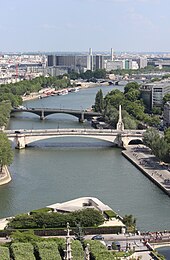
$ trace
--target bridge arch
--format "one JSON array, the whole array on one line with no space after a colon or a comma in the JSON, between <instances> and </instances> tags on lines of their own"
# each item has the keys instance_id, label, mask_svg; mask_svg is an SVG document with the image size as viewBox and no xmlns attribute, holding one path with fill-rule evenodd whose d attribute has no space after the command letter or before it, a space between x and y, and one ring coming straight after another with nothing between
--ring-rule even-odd
<instances>
[{"instance_id":1,"label":"bridge arch","mask_svg":"<svg viewBox=\"0 0 170 260\"><path fill-rule=\"evenodd\" d=\"M11 110L11 114L15 113L20 112L32 113L37 115L41 118L39 119L45 119L48 115L52 114L56 114L61 113L71 115L79 119L80 122L83 122L86 118L86 120L90 119L95 116L101 116L101 113L97 113L97 112L81 110L68 109L64 109L58 108L60 109L46 108L28 108L26 109L13 109Z\"/></svg>"},{"instance_id":2,"label":"bridge arch","mask_svg":"<svg viewBox=\"0 0 170 260\"><path fill-rule=\"evenodd\" d=\"M52 138L56 138L73 137L79 137L84 138L95 139L107 142L113 145L117 145L117 137L115 136L93 135L87 134L87 136L84 132L84 134L75 134L75 136L73 132L73 134L60 134L59 130L58 133L58 134L46 136L41 135L33 136L35 135L30 135L28 136L23 134L17 135L15 136L17 137L9 137L9 141L10 140L14 143L15 147L20 149L24 148L30 144L33 143L43 140L47 140Z\"/></svg>"},{"instance_id":3,"label":"bridge arch","mask_svg":"<svg viewBox=\"0 0 170 260\"><path fill-rule=\"evenodd\" d=\"M129 145L142 144L143 144L143 141L140 139L133 139L135 140L131 140L128 144Z\"/></svg>"},{"instance_id":4,"label":"bridge arch","mask_svg":"<svg viewBox=\"0 0 170 260\"><path fill-rule=\"evenodd\" d=\"M143 138L140 136L125 136L127 137L122 137L122 145L123 147L127 147L128 145L139 144L143 144Z\"/></svg>"}]
</instances>

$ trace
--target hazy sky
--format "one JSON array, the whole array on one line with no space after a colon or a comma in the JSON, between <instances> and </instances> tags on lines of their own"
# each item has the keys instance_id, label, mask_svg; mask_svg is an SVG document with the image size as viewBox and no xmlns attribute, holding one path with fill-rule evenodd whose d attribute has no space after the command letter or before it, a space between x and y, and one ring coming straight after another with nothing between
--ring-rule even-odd
<instances>
[{"instance_id":1,"label":"hazy sky","mask_svg":"<svg viewBox=\"0 0 170 260\"><path fill-rule=\"evenodd\" d=\"M170 0L45 0L0 0L0 52L27 51L87 51L91 46L93 50L100 51L110 51L111 46L116 51L170 51Z\"/></svg>"}]
</instances>

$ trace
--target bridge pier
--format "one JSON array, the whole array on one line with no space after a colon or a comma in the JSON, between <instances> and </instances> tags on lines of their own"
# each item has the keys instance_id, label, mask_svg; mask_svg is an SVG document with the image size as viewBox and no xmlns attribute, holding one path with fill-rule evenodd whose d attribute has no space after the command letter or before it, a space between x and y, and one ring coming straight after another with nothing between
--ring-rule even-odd
<instances>
[{"instance_id":1,"label":"bridge pier","mask_svg":"<svg viewBox=\"0 0 170 260\"><path fill-rule=\"evenodd\" d=\"M44 114L44 110L42 110L41 113L40 120L44 120L45 118Z\"/></svg>"},{"instance_id":2,"label":"bridge pier","mask_svg":"<svg viewBox=\"0 0 170 260\"><path fill-rule=\"evenodd\" d=\"M79 122L82 123L86 122L85 121L84 114L84 112L82 112L79 118Z\"/></svg>"},{"instance_id":3,"label":"bridge pier","mask_svg":"<svg viewBox=\"0 0 170 260\"><path fill-rule=\"evenodd\" d=\"M16 147L15 148L20 150L25 148L25 138L23 136L19 137L19 135L16 139Z\"/></svg>"}]
</instances>

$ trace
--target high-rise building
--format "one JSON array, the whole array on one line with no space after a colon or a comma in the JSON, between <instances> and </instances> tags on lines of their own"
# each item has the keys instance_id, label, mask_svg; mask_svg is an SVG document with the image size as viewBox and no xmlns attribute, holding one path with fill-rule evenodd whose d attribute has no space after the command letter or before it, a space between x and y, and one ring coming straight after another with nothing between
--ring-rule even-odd
<instances>
[{"instance_id":1,"label":"high-rise building","mask_svg":"<svg viewBox=\"0 0 170 260\"><path fill-rule=\"evenodd\" d=\"M92 48L90 48L89 51L89 55L87 57L87 70L89 70L93 71L93 57Z\"/></svg>"},{"instance_id":2,"label":"high-rise building","mask_svg":"<svg viewBox=\"0 0 170 260\"><path fill-rule=\"evenodd\" d=\"M103 69L104 67L104 56L102 55L96 55L95 58L96 62L95 60L95 69Z\"/></svg>"},{"instance_id":3,"label":"high-rise building","mask_svg":"<svg viewBox=\"0 0 170 260\"><path fill-rule=\"evenodd\" d=\"M57 65L56 64L56 56L54 55L48 55L47 60L47 66L50 67Z\"/></svg>"},{"instance_id":4,"label":"high-rise building","mask_svg":"<svg viewBox=\"0 0 170 260\"><path fill-rule=\"evenodd\" d=\"M114 59L114 51L112 47L111 49L111 61L115 60Z\"/></svg>"}]
</instances>

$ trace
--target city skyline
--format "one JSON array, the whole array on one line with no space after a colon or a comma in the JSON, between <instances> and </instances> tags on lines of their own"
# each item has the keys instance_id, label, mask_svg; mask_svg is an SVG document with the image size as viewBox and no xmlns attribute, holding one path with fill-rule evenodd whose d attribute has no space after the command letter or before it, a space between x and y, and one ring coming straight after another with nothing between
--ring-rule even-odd
<instances>
[{"instance_id":1,"label":"city skyline","mask_svg":"<svg viewBox=\"0 0 170 260\"><path fill-rule=\"evenodd\" d=\"M68 52L81 52L88 51L89 47L96 51L109 51L112 46L116 52L169 52L170 50L169 7L168 0L136 0L135 3L131 0L51 0L48 1L40 0L25 2L18 0L8 0L0 3L1 14L0 19L0 31L1 35L0 48L0 52Z\"/></svg>"}]
</instances>

